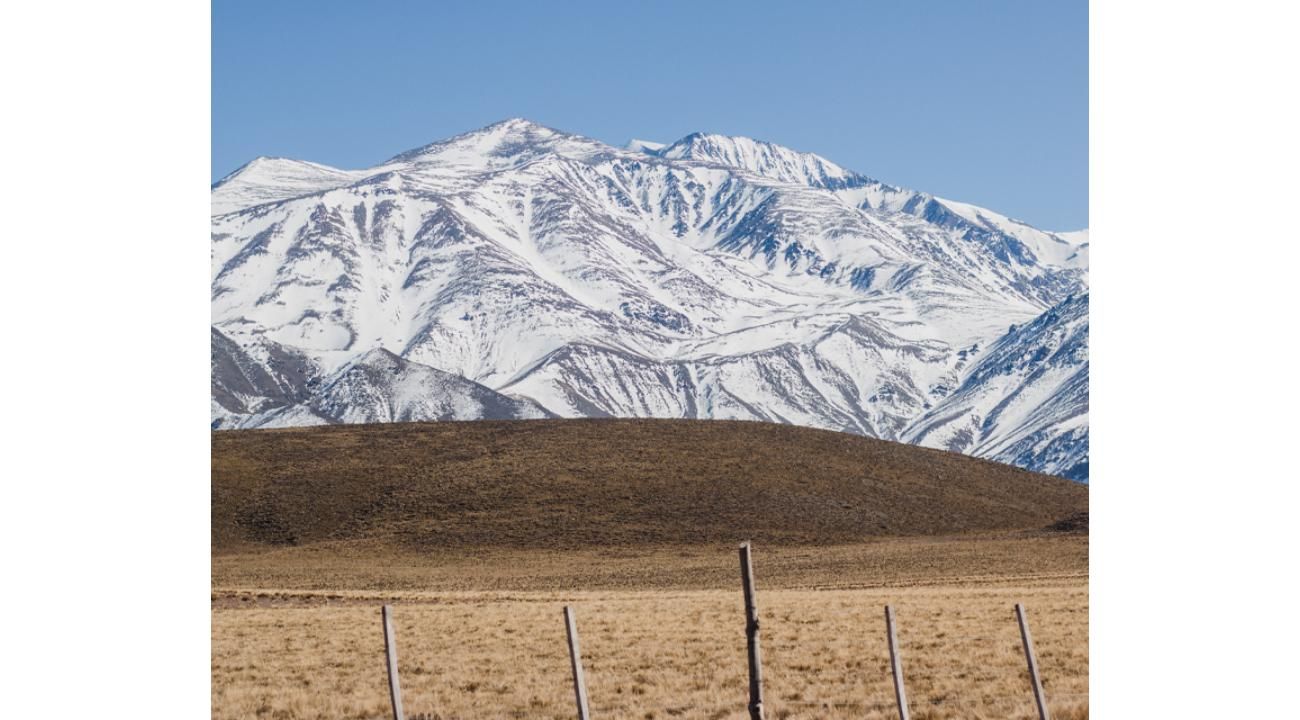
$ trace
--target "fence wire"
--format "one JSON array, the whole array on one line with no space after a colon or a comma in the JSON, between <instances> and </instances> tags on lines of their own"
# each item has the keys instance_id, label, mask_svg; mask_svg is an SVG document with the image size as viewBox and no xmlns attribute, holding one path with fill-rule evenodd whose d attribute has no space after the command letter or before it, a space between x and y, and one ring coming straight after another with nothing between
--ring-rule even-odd
<instances>
[{"instance_id":1,"label":"fence wire","mask_svg":"<svg viewBox=\"0 0 1300 720\"><path fill-rule=\"evenodd\" d=\"M926 709L946 717L1020 716L1022 712L1032 714L1037 704L1030 682L1030 673L1024 662L1024 644L1014 625L998 635L939 633L933 638L907 632L906 626L900 623L899 642L903 680L911 709ZM780 718L792 712L800 715L815 709L835 714L860 714L873 711L889 713L897 707L893 692L890 660L868 654L858 666L871 689L860 688L861 699L818 700L815 680L806 684L788 700L775 691L763 700L771 718ZM1053 674L1052 663L1037 655L1047 706L1061 709L1088 703L1086 674ZM971 649L991 652L987 664L950 666L942 664L944 658L964 657ZM625 703L591 702L593 716L615 717L627 715L631 706ZM691 707L669 706L654 709L673 717L694 714ZM799 678L802 673L789 674L787 667L766 678L767 691L773 691L773 679ZM599 674L603 666L594 658L586 659L587 673ZM984 694L980 688L997 691L1024 686L1022 691ZM815 624L797 621L787 614L783 624L797 626ZM908 659L914 653L928 658L910 665ZM736 707L743 709L744 697L738 692ZM437 714L425 714L423 718L440 719ZM408 715L407 720L419 720L420 716ZM1056 690L1078 690L1082 684L1083 691L1061 692ZM937 649L944 657L933 659Z\"/></svg>"}]
</instances>

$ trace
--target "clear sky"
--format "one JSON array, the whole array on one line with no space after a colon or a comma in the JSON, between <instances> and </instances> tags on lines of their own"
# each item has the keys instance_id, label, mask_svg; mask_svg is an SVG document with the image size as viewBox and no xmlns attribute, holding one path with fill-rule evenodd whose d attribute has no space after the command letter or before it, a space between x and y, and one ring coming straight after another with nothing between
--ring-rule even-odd
<instances>
[{"instance_id":1,"label":"clear sky","mask_svg":"<svg viewBox=\"0 0 1300 720\"><path fill-rule=\"evenodd\" d=\"M254 2L213 0L212 176L216 180L258 155L293 157L350 169L373 165L398 152L517 115L552 127L620 145L632 137L668 143L695 130L749 136L816 153L879 180L989 207L1048 230L1070 230L1087 226L1088 77L1086 0L1053 1L851 2L744 1L640 2L633 0L534 2Z\"/></svg>"}]
</instances>

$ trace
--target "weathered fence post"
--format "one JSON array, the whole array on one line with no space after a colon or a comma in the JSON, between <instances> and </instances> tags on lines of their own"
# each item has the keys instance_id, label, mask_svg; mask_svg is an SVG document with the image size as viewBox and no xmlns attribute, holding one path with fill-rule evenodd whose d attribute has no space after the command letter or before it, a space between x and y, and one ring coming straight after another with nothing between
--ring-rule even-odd
<instances>
[{"instance_id":1,"label":"weathered fence post","mask_svg":"<svg viewBox=\"0 0 1300 720\"><path fill-rule=\"evenodd\" d=\"M579 720L589 720L589 710L585 679L580 652L578 635L573 610L566 605L563 612L565 619L568 644L575 689Z\"/></svg>"},{"instance_id":2,"label":"weathered fence post","mask_svg":"<svg viewBox=\"0 0 1300 720\"><path fill-rule=\"evenodd\" d=\"M739 553L743 585L746 621L749 679L749 703L748 708L751 720L765 720L762 693L761 655L759 641L759 621L756 605L753 576L750 542L746 541L739 546Z\"/></svg>"},{"instance_id":3,"label":"weathered fence post","mask_svg":"<svg viewBox=\"0 0 1300 720\"><path fill-rule=\"evenodd\" d=\"M394 720L405 720L402 702L398 669L398 664L395 633L392 617L392 608L388 605L383 605L381 614L383 620L387 670L392 708Z\"/></svg>"},{"instance_id":4,"label":"weathered fence post","mask_svg":"<svg viewBox=\"0 0 1300 720\"><path fill-rule=\"evenodd\" d=\"M1032 686L1040 720L1051 720L1040 678L1038 666L1024 609L1022 604L1016 603L1015 609L1027 662Z\"/></svg>"},{"instance_id":5,"label":"weathered fence post","mask_svg":"<svg viewBox=\"0 0 1300 720\"><path fill-rule=\"evenodd\" d=\"M900 656L898 647L894 615L892 607L886 604L885 613L888 642L894 686L901 720L910 720L910 713L907 700Z\"/></svg>"}]
</instances>

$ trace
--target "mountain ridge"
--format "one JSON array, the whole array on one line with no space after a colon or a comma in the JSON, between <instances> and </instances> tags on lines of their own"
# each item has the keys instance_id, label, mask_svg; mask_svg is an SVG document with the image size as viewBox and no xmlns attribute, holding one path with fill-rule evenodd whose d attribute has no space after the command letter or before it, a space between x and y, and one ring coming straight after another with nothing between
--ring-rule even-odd
<instances>
[{"instance_id":1,"label":"mountain ridge","mask_svg":"<svg viewBox=\"0 0 1300 720\"><path fill-rule=\"evenodd\" d=\"M496 393L507 389L557 415L690 416L779 420L897 439L913 436L913 425L956 389L977 354L1001 340L1009 326L1033 323L1065 299L1087 292L1087 232L1049 233L985 209L887 185L814 155L751 139L696 132L670 144L619 148L516 118L397 154L379 166L351 171L292 160L259 158L213 185L213 328L242 348L272 343L299 353L327 377L370 349L385 348L403 361L460 377ZM254 426L265 417L223 408L222 426ZM1081 434L1074 426L1066 444L1086 448L1086 410ZM1047 417L1040 445L1059 435ZM1014 458L1033 467L1042 461L1031 451ZM378 403L358 397L337 402Z\"/></svg>"}]
</instances>

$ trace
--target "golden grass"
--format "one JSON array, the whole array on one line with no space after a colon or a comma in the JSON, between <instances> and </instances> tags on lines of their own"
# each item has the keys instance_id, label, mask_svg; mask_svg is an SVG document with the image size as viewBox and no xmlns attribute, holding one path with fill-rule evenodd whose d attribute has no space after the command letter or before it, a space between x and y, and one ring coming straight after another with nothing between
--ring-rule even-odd
<instances>
[{"instance_id":1,"label":"golden grass","mask_svg":"<svg viewBox=\"0 0 1300 720\"><path fill-rule=\"evenodd\" d=\"M402 683L408 713L434 713L443 718L572 718L574 713L561 609L570 603L577 612L593 716L627 718L745 718L746 684L742 602L739 587L734 590L479 593L404 593L394 602ZM1080 580L1031 586L933 587L843 590L762 590L759 595L768 718L895 718L882 606L893 603L914 718L1031 718L1032 700L1012 605L1025 602L1055 718L1087 718L1087 586ZM251 595L227 594L213 608L213 714L215 718L382 718L388 714L378 596L352 590L321 606L285 592L270 606Z\"/></svg>"},{"instance_id":2,"label":"golden grass","mask_svg":"<svg viewBox=\"0 0 1300 720\"><path fill-rule=\"evenodd\" d=\"M577 612L594 716L628 718L743 718L746 692L742 602L735 546L528 552L495 548L424 556L361 550L349 543L214 557L213 622L213 716L218 719L383 718L388 714L379 605L395 605L402 678L409 712L436 713L443 718L573 717L561 607L570 603ZM1033 706L1012 605L1025 602L1055 718L1087 718L1088 656L1087 536L1011 535L989 537L909 538L833 547L755 547L769 718L895 718L882 606L894 604L914 718L1030 718Z\"/></svg>"}]
</instances>

